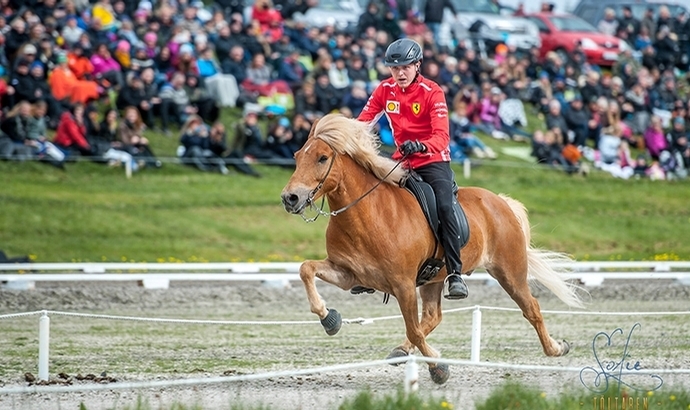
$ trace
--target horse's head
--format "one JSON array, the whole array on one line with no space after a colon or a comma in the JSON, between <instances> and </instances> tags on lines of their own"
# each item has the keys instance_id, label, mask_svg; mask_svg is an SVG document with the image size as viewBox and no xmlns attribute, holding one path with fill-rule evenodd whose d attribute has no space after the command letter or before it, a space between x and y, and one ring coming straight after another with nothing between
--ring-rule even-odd
<instances>
[{"instance_id":1,"label":"horse's head","mask_svg":"<svg viewBox=\"0 0 690 410\"><path fill-rule=\"evenodd\" d=\"M313 124L309 137L303 148L295 154L296 169L281 195L285 210L298 215L308 206L337 188L343 177L354 171L353 166L358 166L378 180L384 180L396 185L404 175L405 171L401 168L396 168L396 163L390 159L379 155L379 140L372 132L368 124L336 114L329 114ZM362 179L357 183L363 183Z\"/></svg>"},{"instance_id":2,"label":"horse's head","mask_svg":"<svg viewBox=\"0 0 690 410\"><path fill-rule=\"evenodd\" d=\"M322 139L315 136L319 130L319 121L316 121L313 125L306 143L295 155L296 169L281 194L282 202L286 211L295 214L300 214L308 206L331 190L335 185L334 181L337 174L336 165L337 153L331 145Z\"/></svg>"}]
</instances>

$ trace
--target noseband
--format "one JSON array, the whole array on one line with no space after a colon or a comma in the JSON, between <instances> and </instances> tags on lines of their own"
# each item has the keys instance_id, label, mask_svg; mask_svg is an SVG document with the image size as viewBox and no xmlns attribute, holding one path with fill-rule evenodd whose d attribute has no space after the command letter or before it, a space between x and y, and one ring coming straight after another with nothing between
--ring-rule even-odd
<instances>
[{"instance_id":1,"label":"noseband","mask_svg":"<svg viewBox=\"0 0 690 410\"><path fill-rule=\"evenodd\" d=\"M404 158L398 161L394 167L380 180L371 188L361 196L347 205L334 211L328 212L323 211L325 200L325 194L322 198L321 205L318 207L314 205L313 198L322 188L332 169L337 153L333 147L324 141L329 147L333 151L333 155L329 164L328 170L324 176L314 189L310 192L306 200L306 202L309 207L317 212L316 216L312 218L307 218L301 213L300 215L304 221L308 223L316 221L320 215L328 217L334 217L352 207L366 197L385 181L397 168L403 162Z\"/></svg>"}]
</instances>

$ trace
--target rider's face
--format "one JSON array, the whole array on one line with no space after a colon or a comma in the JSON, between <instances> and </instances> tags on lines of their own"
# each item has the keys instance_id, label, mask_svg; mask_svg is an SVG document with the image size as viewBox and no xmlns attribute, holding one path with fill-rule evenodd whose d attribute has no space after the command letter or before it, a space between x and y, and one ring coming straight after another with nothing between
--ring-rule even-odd
<instances>
[{"instance_id":1,"label":"rider's face","mask_svg":"<svg viewBox=\"0 0 690 410\"><path fill-rule=\"evenodd\" d=\"M420 63L416 63L400 66L389 67L392 76L394 80L395 80L399 87L404 88L408 87L411 84L415 77Z\"/></svg>"}]
</instances>

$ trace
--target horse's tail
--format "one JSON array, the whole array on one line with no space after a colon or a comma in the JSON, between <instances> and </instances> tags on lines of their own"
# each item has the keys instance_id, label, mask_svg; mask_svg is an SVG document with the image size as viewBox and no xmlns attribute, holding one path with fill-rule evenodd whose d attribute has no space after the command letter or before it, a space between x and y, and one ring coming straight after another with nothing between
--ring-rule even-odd
<instances>
[{"instance_id":1,"label":"horse's tail","mask_svg":"<svg viewBox=\"0 0 690 410\"><path fill-rule=\"evenodd\" d=\"M526 208L522 203L505 195L499 195L509 206L518 220L522 229L526 241L528 264L528 271L531 277L539 282L551 291L566 304L572 307L582 308L584 304L576 292L579 287L564 280L561 275L569 270L564 265L574 261L569 256L563 253L539 249L531 247L531 229L529 222Z\"/></svg>"}]
</instances>

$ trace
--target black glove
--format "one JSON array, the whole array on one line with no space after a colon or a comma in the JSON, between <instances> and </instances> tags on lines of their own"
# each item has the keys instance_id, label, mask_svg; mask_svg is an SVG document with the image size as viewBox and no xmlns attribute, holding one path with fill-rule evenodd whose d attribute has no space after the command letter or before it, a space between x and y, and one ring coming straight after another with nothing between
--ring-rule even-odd
<instances>
[{"instance_id":1,"label":"black glove","mask_svg":"<svg viewBox=\"0 0 690 410\"><path fill-rule=\"evenodd\" d=\"M417 140L413 141L409 140L401 144L399 148L400 153L405 157L406 157L415 153L422 152L427 152L427 147L422 143Z\"/></svg>"}]
</instances>

